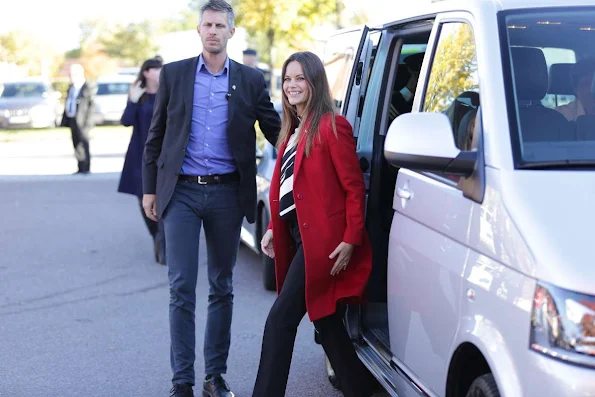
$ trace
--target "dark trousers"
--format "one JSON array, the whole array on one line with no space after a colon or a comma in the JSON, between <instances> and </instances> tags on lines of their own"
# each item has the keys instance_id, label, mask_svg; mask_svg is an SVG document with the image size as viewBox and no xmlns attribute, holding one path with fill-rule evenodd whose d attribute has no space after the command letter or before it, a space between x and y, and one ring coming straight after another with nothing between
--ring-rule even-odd
<instances>
[{"instance_id":1,"label":"dark trousers","mask_svg":"<svg viewBox=\"0 0 595 397\"><path fill-rule=\"evenodd\" d=\"M153 239L156 259L159 263L160 259L165 260L165 252L166 247L165 240L165 233L162 219L156 222L148 218L145 213L144 209L142 205L142 197L139 197L139 202L141 213L143 217L145 223L150 234Z\"/></svg>"},{"instance_id":2,"label":"dark trousers","mask_svg":"<svg viewBox=\"0 0 595 397\"><path fill-rule=\"evenodd\" d=\"M90 130L86 128L81 129L78 125L75 118L70 118L70 124L72 139L73 144L74 148L75 157L78 163L78 172L90 172L90 148L89 146Z\"/></svg>"},{"instance_id":3,"label":"dark trousers","mask_svg":"<svg viewBox=\"0 0 595 397\"><path fill-rule=\"evenodd\" d=\"M166 239L166 253L170 293L169 316L171 345L170 358L174 384L188 383L194 385L195 375L194 367L195 357L195 317L196 293L199 259L199 237L203 224L207 248L207 274L209 286L207 319L205 332L204 347L205 373L209 375L226 373L228 352L230 347L233 300L232 274L238 251L243 214L239 202L239 185L235 183L215 185L201 185L193 182L179 181L163 216Z\"/></svg>"},{"instance_id":4,"label":"dark trousers","mask_svg":"<svg viewBox=\"0 0 595 397\"><path fill-rule=\"evenodd\" d=\"M303 249L297 225L292 223L291 231L298 248L297 252L292 261L281 291L270 311L265 326L260 362L254 390L253 397L283 397L285 394L297 329L303 317L306 313L305 292L305 266ZM369 384L363 364L358 359L349 336L344 326L339 310L333 315L314 321L314 325L319 334L321 344L337 375L344 397L360 397L367 396L366 391Z\"/></svg>"}]
</instances>

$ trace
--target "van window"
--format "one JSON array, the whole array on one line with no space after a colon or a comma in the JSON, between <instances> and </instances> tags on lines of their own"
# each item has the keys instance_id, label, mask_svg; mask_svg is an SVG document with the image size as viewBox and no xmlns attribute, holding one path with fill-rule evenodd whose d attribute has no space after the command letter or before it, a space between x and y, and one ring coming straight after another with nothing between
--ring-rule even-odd
<instances>
[{"instance_id":1,"label":"van window","mask_svg":"<svg viewBox=\"0 0 595 397\"><path fill-rule=\"evenodd\" d=\"M438 42L431 67L428 84L425 92L423 110L425 112L440 112L446 114L450 120L456 145L460 150L470 150L472 143L472 133L479 104L479 81L476 52L472 28L469 24L461 22L449 22L441 25Z\"/></svg>"},{"instance_id":2,"label":"van window","mask_svg":"<svg viewBox=\"0 0 595 397\"><path fill-rule=\"evenodd\" d=\"M128 94L131 83L121 82L115 82L111 83L99 83L97 86L97 95L101 96L102 95L124 95Z\"/></svg>"},{"instance_id":3,"label":"van window","mask_svg":"<svg viewBox=\"0 0 595 397\"><path fill-rule=\"evenodd\" d=\"M361 32L358 30L335 35L326 43L323 61L331 90L332 99L338 114L341 111L351 71L354 64L359 42L361 38Z\"/></svg>"},{"instance_id":4,"label":"van window","mask_svg":"<svg viewBox=\"0 0 595 397\"><path fill-rule=\"evenodd\" d=\"M505 87L508 99L508 111L515 164L516 168L526 168L543 170L569 168L592 168L595 164L595 102L592 85L595 68L595 51L592 45L595 35L595 7L573 8L569 7L538 11L512 11L502 14L500 21L504 44L503 51L505 74ZM573 95L574 99L567 103L555 103L548 95Z\"/></svg>"}]
</instances>

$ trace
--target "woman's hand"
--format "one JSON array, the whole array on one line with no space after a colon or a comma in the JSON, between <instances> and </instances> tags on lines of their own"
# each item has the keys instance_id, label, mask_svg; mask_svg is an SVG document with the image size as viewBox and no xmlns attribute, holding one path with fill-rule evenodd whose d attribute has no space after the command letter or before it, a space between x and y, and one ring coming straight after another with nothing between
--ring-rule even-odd
<instances>
[{"instance_id":1,"label":"woman's hand","mask_svg":"<svg viewBox=\"0 0 595 397\"><path fill-rule=\"evenodd\" d=\"M333 267L330 272L333 276L339 273L340 271L345 270L349 263L353 250L354 246L351 244L345 242L341 242L328 258L331 259L337 258L335 263Z\"/></svg>"},{"instance_id":2,"label":"woman's hand","mask_svg":"<svg viewBox=\"0 0 595 397\"><path fill-rule=\"evenodd\" d=\"M261 243L261 249L264 254L271 258L274 258L273 239L273 233L271 229L268 229L265 234L262 238Z\"/></svg>"},{"instance_id":3,"label":"woman's hand","mask_svg":"<svg viewBox=\"0 0 595 397\"><path fill-rule=\"evenodd\" d=\"M142 82L138 81L137 82L130 86L129 95L129 100L134 103L137 103L145 91L145 90L146 89L141 87L141 83Z\"/></svg>"}]
</instances>

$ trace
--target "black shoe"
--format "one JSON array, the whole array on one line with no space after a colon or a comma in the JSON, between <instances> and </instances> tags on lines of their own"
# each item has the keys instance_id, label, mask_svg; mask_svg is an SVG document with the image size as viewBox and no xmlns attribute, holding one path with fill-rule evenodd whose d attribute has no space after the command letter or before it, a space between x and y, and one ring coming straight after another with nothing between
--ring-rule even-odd
<instances>
[{"instance_id":1,"label":"black shoe","mask_svg":"<svg viewBox=\"0 0 595 397\"><path fill-rule=\"evenodd\" d=\"M230 391L230 389L228 385L223 378L219 375L210 375L205 378L203 389L203 397L235 397L234 393Z\"/></svg>"},{"instance_id":2,"label":"black shoe","mask_svg":"<svg viewBox=\"0 0 595 397\"><path fill-rule=\"evenodd\" d=\"M170 397L194 397L193 389L191 384L175 384L170 391Z\"/></svg>"}]
</instances>

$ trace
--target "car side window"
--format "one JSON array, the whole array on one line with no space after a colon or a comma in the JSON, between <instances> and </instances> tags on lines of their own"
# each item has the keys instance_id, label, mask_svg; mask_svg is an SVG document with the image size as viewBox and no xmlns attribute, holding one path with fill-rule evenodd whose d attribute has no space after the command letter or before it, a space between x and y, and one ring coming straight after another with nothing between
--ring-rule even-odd
<instances>
[{"instance_id":1,"label":"car side window","mask_svg":"<svg viewBox=\"0 0 595 397\"><path fill-rule=\"evenodd\" d=\"M473 133L476 121L477 109L480 105L479 80L476 51L472 27L468 23L460 22L447 22L440 26L438 42L435 51L423 102L423 112L443 112L450 120L455 144L461 150L470 150L473 145Z\"/></svg>"}]
</instances>

